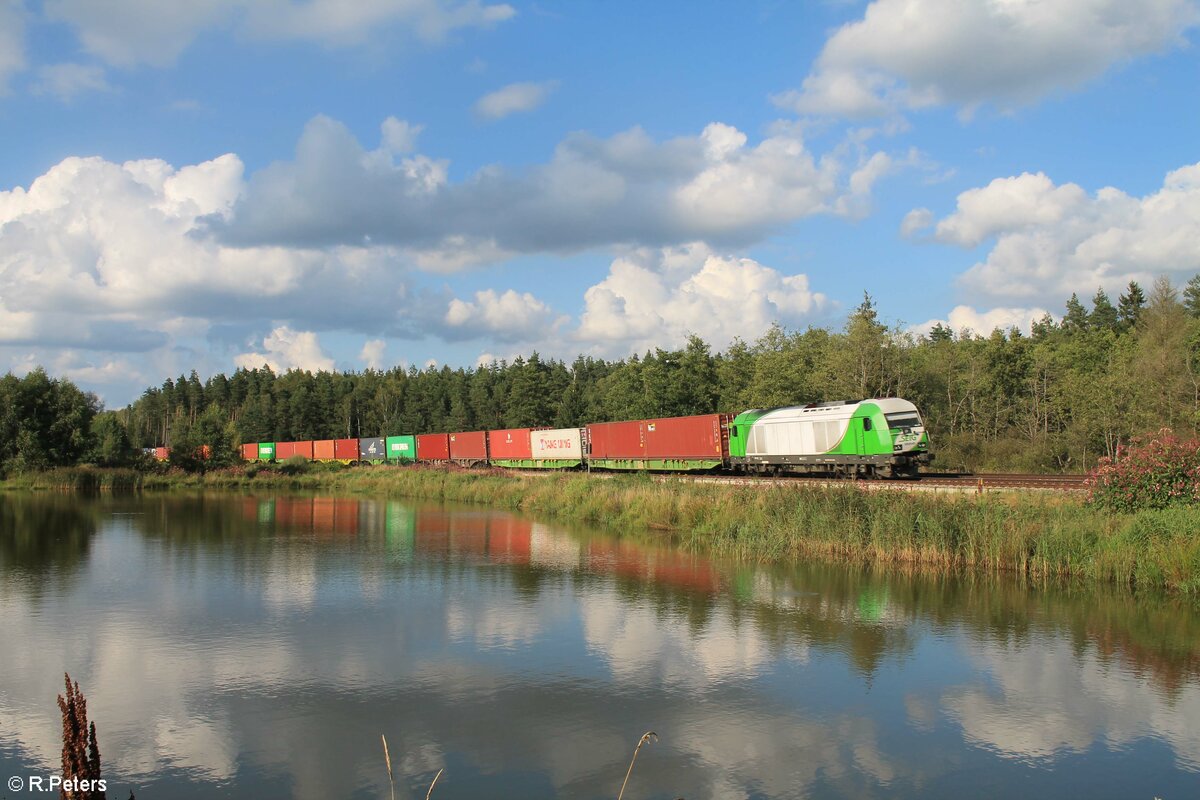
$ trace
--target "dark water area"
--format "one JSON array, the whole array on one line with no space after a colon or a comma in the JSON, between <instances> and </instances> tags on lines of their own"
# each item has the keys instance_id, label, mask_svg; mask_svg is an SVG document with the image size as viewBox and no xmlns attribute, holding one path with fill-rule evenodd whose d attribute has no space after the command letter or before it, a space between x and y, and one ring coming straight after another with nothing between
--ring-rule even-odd
<instances>
[{"instance_id":1,"label":"dark water area","mask_svg":"<svg viewBox=\"0 0 1200 800\"><path fill-rule=\"evenodd\" d=\"M436 771L446 769L432 797L614 798L639 735L653 729L662 738L641 751L626 798L956 797L1200 797L1200 611L1187 602L1088 589L1030 589L1011 577L951 578L812 564L772 567L732 563L487 510L435 507L400 501L313 497L169 496L128 499L0 495L0 781L58 772L61 722L55 702L65 670L80 682L97 725L110 798L285 798L388 798L381 734L389 740L398 798L422 798ZM0 789L0 798L35 798L48 794Z\"/></svg>"}]
</instances>

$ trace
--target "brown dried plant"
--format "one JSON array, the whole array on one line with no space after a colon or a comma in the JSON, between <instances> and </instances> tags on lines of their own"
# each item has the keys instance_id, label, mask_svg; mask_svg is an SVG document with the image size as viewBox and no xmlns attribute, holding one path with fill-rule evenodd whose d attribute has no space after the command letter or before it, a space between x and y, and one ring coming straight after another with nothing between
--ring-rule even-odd
<instances>
[{"instance_id":1,"label":"brown dried plant","mask_svg":"<svg viewBox=\"0 0 1200 800\"><path fill-rule=\"evenodd\" d=\"M106 800L105 792L95 786L101 777L101 763L95 724L87 721L86 700L77 683L71 681L69 674L64 673L65 683L65 696L59 695L57 700L62 716L62 775L64 783L60 796L64 800ZM79 781L86 781L87 788L83 790L75 788Z\"/></svg>"}]
</instances>

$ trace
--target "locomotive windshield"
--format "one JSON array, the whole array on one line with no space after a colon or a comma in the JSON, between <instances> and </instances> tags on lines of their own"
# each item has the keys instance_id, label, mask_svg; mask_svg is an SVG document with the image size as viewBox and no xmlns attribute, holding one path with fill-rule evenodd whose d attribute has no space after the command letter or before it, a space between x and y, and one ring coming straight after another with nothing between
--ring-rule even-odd
<instances>
[{"instance_id":1,"label":"locomotive windshield","mask_svg":"<svg viewBox=\"0 0 1200 800\"><path fill-rule=\"evenodd\" d=\"M902 413L889 414L885 415L889 429L907 431L922 425L919 415L915 412L900 412Z\"/></svg>"}]
</instances>

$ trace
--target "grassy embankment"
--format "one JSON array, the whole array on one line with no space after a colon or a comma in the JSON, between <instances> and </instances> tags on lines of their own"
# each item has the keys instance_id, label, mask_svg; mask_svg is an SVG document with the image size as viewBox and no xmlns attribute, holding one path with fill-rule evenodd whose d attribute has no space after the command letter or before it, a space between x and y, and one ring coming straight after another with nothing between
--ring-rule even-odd
<instances>
[{"instance_id":1,"label":"grassy embankment","mask_svg":"<svg viewBox=\"0 0 1200 800\"><path fill-rule=\"evenodd\" d=\"M950 495L897 491L867 491L857 487L747 486L652 480L645 476L617 476L606 479L574 473L515 477L485 472L391 467L336 469L280 466L269 468L237 468L197 475L71 470L9 480L5 487L37 489L131 488L139 480L144 490L180 489L299 490L396 496L484 504L550 518L579 521L623 531L654 531L684 546L724 555L770 561L810 558L916 565L941 569L1020 573L1035 579L1069 578L1200 596L1200 508L1183 508L1122 514L1091 507L1077 497L1052 494Z\"/></svg>"}]
</instances>

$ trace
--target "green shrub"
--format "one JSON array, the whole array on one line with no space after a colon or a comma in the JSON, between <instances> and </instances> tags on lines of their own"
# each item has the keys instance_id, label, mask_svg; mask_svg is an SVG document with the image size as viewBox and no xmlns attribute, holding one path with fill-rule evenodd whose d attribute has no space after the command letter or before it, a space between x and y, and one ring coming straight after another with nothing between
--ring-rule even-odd
<instances>
[{"instance_id":1,"label":"green shrub","mask_svg":"<svg viewBox=\"0 0 1200 800\"><path fill-rule=\"evenodd\" d=\"M306 474L310 469L310 462L302 455L296 455L288 458L279 465L279 472L285 475L292 476Z\"/></svg>"}]
</instances>

